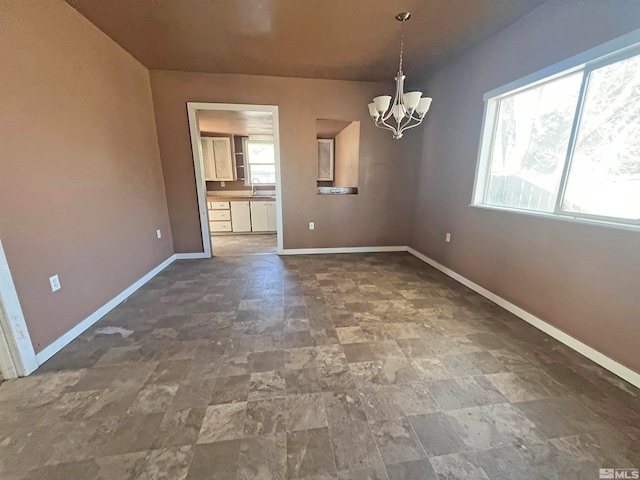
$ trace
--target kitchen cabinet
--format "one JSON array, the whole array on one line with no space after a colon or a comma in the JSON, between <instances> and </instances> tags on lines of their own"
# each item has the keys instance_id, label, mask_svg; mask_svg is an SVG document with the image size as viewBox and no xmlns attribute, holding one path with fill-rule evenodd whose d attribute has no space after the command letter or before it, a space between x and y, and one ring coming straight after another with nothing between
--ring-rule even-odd
<instances>
[{"instance_id":1,"label":"kitchen cabinet","mask_svg":"<svg viewBox=\"0 0 640 480\"><path fill-rule=\"evenodd\" d=\"M276 213L276 201L250 201L251 217L251 230L254 232L274 232L277 230Z\"/></svg>"},{"instance_id":2,"label":"kitchen cabinet","mask_svg":"<svg viewBox=\"0 0 640 480\"><path fill-rule=\"evenodd\" d=\"M231 139L228 137L201 137L202 153L205 180L210 181L233 181L235 178L234 165L231 144Z\"/></svg>"},{"instance_id":3,"label":"kitchen cabinet","mask_svg":"<svg viewBox=\"0 0 640 480\"><path fill-rule=\"evenodd\" d=\"M317 139L318 167L318 181L334 181L334 139Z\"/></svg>"},{"instance_id":4,"label":"kitchen cabinet","mask_svg":"<svg viewBox=\"0 0 640 480\"><path fill-rule=\"evenodd\" d=\"M268 202L262 201L250 201L251 221L251 230L254 232L268 232L268 212L267 208Z\"/></svg>"},{"instance_id":5,"label":"kitchen cabinet","mask_svg":"<svg viewBox=\"0 0 640 480\"><path fill-rule=\"evenodd\" d=\"M251 218L249 201L230 201L231 207L232 231L235 232L251 232Z\"/></svg>"},{"instance_id":6,"label":"kitchen cabinet","mask_svg":"<svg viewBox=\"0 0 640 480\"><path fill-rule=\"evenodd\" d=\"M230 202L220 202L208 201L209 225L210 232L231 232L232 228L230 208Z\"/></svg>"},{"instance_id":7,"label":"kitchen cabinet","mask_svg":"<svg viewBox=\"0 0 640 480\"><path fill-rule=\"evenodd\" d=\"M268 231L277 231L276 214L276 201L267 202L267 225Z\"/></svg>"}]
</instances>

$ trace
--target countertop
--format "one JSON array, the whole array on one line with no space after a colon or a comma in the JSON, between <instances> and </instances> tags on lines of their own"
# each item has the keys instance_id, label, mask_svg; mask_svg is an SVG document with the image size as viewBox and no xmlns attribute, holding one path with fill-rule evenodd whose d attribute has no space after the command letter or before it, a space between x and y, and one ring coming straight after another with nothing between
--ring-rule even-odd
<instances>
[{"instance_id":1,"label":"countertop","mask_svg":"<svg viewBox=\"0 0 640 480\"><path fill-rule=\"evenodd\" d=\"M258 195L254 196L248 195L232 195L234 196L226 195L217 195L207 194L207 201L275 201L276 197L274 196Z\"/></svg>"}]
</instances>

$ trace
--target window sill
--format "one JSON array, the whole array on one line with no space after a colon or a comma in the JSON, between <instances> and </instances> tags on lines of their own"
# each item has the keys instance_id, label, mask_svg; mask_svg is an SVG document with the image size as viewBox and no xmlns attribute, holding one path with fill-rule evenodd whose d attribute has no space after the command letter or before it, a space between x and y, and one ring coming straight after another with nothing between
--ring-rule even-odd
<instances>
[{"instance_id":1,"label":"window sill","mask_svg":"<svg viewBox=\"0 0 640 480\"><path fill-rule=\"evenodd\" d=\"M504 212L528 216L581 224L593 226L597 226L640 232L640 225L589 218L574 216L567 214L560 215L552 213L524 210L498 206L474 204L470 204L469 207L485 210Z\"/></svg>"}]
</instances>

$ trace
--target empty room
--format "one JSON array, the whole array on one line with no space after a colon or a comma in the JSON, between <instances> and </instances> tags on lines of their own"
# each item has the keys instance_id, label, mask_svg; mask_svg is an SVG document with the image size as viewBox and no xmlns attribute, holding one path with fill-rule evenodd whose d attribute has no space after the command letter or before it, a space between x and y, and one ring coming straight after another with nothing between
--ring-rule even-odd
<instances>
[{"instance_id":1,"label":"empty room","mask_svg":"<svg viewBox=\"0 0 640 480\"><path fill-rule=\"evenodd\" d=\"M457 480L640 479L640 1L625 0L0 0L0 478L4 480L201 480Z\"/></svg>"}]
</instances>

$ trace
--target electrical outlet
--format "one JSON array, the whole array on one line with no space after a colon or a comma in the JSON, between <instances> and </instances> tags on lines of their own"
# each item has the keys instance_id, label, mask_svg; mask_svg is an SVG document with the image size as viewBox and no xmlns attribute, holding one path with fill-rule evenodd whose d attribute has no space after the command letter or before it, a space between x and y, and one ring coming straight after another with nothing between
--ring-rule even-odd
<instances>
[{"instance_id":1,"label":"electrical outlet","mask_svg":"<svg viewBox=\"0 0 640 480\"><path fill-rule=\"evenodd\" d=\"M315 223L313 222L309 222L309 230L314 230L315 228Z\"/></svg>"},{"instance_id":2,"label":"electrical outlet","mask_svg":"<svg viewBox=\"0 0 640 480\"><path fill-rule=\"evenodd\" d=\"M445 240L446 242L450 242L451 240L451 233L446 233Z\"/></svg>"},{"instance_id":3,"label":"electrical outlet","mask_svg":"<svg viewBox=\"0 0 640 480\"><path fill-rule=\"evenodd\" d=\"M221 181L221 187L225 187L226 185L227 184L223 181Z\"/></svg>"},{"instance_id":4,"label":"electrical outlet","mask_svg":"<svg viewBox=\"0 0 640 480\"><path fill-rule=\"evenodd\" d=\"M58 275L55 275L49 278L49 279L52 292L54 292L62 288L61 287L60 281Z\"/></svg>"},{"instance_id":5,"label":"electrical outlet","mask_svg":"<svg viewBox=\"0 0 640 480\"><path fill-rule=\"evenodd\" d=\"M161 231L160 229L157 229L157 237L159 240L162 236Z\"/></svg>"}]
</instances>

